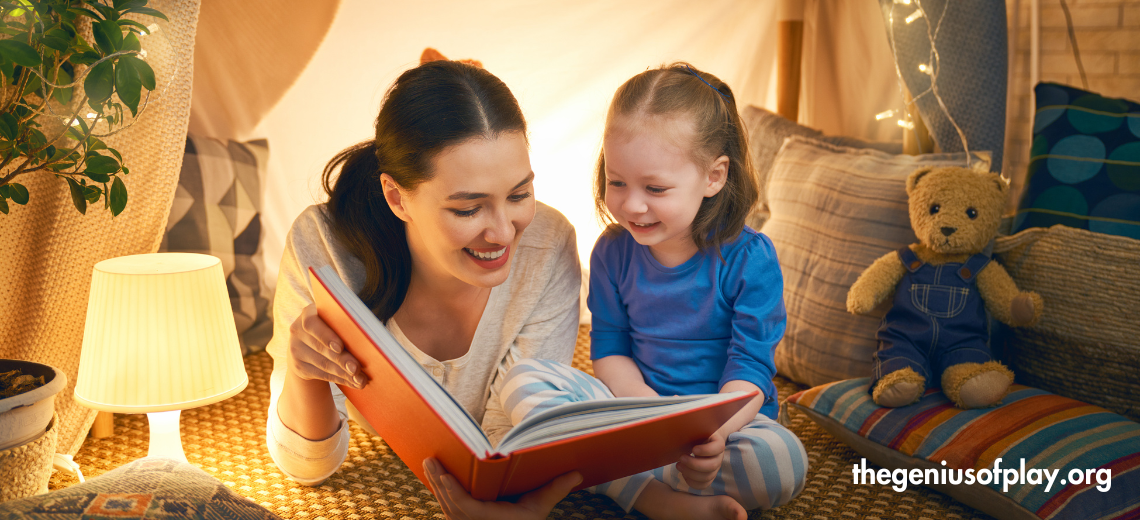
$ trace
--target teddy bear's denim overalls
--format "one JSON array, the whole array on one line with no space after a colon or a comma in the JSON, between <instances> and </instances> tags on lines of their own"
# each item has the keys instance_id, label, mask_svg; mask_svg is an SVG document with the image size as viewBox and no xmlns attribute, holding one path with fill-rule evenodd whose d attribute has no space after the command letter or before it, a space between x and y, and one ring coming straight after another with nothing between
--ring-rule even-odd
<instances>
[{"instance_id":1,"label":"teddy bear's denim overalls","mask_svg":"<svg viewBox=\"0 0 1140 520\"><path fill-rule=\"evenodd\" d=\"M983 363L992 360L988 342L986 309L975 283L977 274L991 261L986 254L974 254L966 262L931 265L921 261L908 246L896 251L907 271L899 283L891 310L885 315L878 331L879 348L874 357L874 368L869 393L883 375L908 367L926 379L926 389L941 387L941 374L946 367L967 362Z\"/></svg>"}]
</instances>

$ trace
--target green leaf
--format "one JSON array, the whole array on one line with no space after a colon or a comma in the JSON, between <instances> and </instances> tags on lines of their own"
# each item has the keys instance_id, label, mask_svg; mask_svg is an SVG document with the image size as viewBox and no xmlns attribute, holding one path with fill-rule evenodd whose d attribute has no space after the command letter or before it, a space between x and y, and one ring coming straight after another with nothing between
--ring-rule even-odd
<instances>
[{"instance_id":1,"label":"green leaf","mask_svg":"<svg viewBox=\"0 0 1140 520\"><path fill-rule=\"evenodd\" d=\"M29 200L29 193L26 187L17 183L12 183L8 185L9 189L9 197L18 204L25 205Z\"/></svg>"},{"instance_id":2,"label":"green leaf","mask_svg":"<svg viewBox=\"0 0 1140 520\"><path fill-rule=\"evenodd\" d=\"M87 76L84 81L84 88L91 101L101 104L111 97L114 85L114 70L112 62L109 60L99 63L90 69Z\"/></svg>"},{"instance_id":3,"label":"green leaf","mask_svg":"<svg viewBox=\"0 0 1140 520\"><path fill-rule=\"evenodd\" d=\"M42 60L39 54L30 46L24 42L13 39L0 40L0 55L9 60L19 65L26 67L34 67L42 64Z\"/></svg>"},{"instance_id":4,"label":"green leaf","mask_svg":"<svg viewBox=\"0 0 1140 520\"><path fill-rule=\"evenodd\" d=\"M127 166L122 166L121 169L123 174L129 174L130 172L130 171Z\"/></svg>"},{"instance_id":5,"label":"green leaf","mask_svg":"<svg viewBox=\"0 0 1140 520\"><path fill-rule=\"evenodd\" d=\"M87 158L85 172L89 177L92 173L97 174L108 174L117 172L120 168L119 162L113 158L100 155Z\"/></svg>"},{"instance_id":6,"label":"green leaf","mask_svg":"<svg viewBox=\"0 0 1140 520\"><path fill-rule=\"evenodd\" d=\"M110 208L113 216L116 216L124 210L128 199L126 187L121 178L115 176L109 196L110 204Z\"/></svg>"},{"instance_id":7,"label":"green leaf","mask_svg":"<svg viewBox=\"0 0 1140 520\"><path fill-rule=\"evenodd\" d=\"M25 85L25 87L21 96L26 96L31 93L36 91L43 85L38 75L32 74L29 80Z\"/></svg>"},{"instance_id":8,"label":"green leaf","mask_svg":"<svg viewBox=\"0 0 1140 520\"><path fill-rule=\"evenodd\" d=\"M52 95L60 104L66 105L70 103L73 95L73 87L66 87L64 88L54 88ZM54 82L59 85L65 85L70 84L73 80L71 74L61 68L58 73Z\"/></svg>"},{"instance_id":9,"label":"green leaf","mask_svg":"<svg viewBox=\"0 0 1140 520\"><path fill-rule=\"evenodd\" d=\"M84 51L84 52L72 55L69 61L74 64L79 65L89 65L98 61L101 57L99 54L93 51Z\"/></svg>"},{"instance_id":10,"label":"green leaf","mask_svg":"<svg viewBox=\"0 0 1140 520\"><path fill-rule=\"evenodd\" d=\"M149 34L150 30L147 26L137 21L126 19L116 20L123 28L129 30L128 35L124 37L124 50L142 50L138 45L138 38L133 31L129 31L132 29L139 31L139 34ZM135 47L133 48L129 47L125 40L133 35L135 39Z\"/></svg>"},{"instance_id":11,"label":"green leaf","mask_svg":"<svg viewBox=\"0 0 1140 520\"><path fill-rule=\"evenodd\" d=\"M95 21L99 21L103 19L103 17L96 13L88 9L80 7L72 7L68 9L68 13L73 13L77 15L83 15L89 17Z\"/></svg>"},{"instance_id":12,"label":"green leaf","mask_svg":"<svg viewBox=\"0 0 1140 520\"><path fill-rule=\"evenodd\" d=\"M37 149L44 147L47 143L47 138L42 132L34 128L30 128L27 133L27 138L32 148Z\"/></svg>"},{"instance_id":13,"label":"green leaf","mask_svg":"<svg viewBox=\"0 0 1140 520\"><path fill-rule=\"evenodd\" d=\"M137 7L125 11L125 13L136 13L141 14L148 15L159 18L166 21L170 21L169 20L166 15L165 15L159 11L152 8L142 7Z\"/></svg>"},{"instance_id":14,"label":"green leaf","mask_svg":"<svg viewBox=\"0 0 1140 520\"><path fill-rule=\"evenodd\" d=\"M110 175L103 173L96 173L88 171L86 172L86 176L96 182L105 183L110 181Z\"/></svg>"},{"instance_id":15,"label":"green leaf","mask_svg":"<svg viewBox=\"0 0 1140 520\"><path fill-rule=\"evenodd\" d=\"M4 213L5 214L9 214L9 207L5 198L4 197L0 197L0 212Z\"/></svg>"},{"instance_id":16,"label":"green leaf","mask_svg":"<svg viewBox=\"0 0 1140 520\"><path fill-rule=\"evenodd\" d=\"M148 3L147 0L114 0L113 3L114 8L121 11L127 9L143 7Z\"/></svg>"},{"instance_id":17,"label":"green leaf","mask_svg":"<svg viewBox=\"0 0 1140 520\"><path fill-rule=\"evenodd\" d=\"M85 193L85 197L88 202L92 204L96 203L102 195L102 191L98 187L92 186L84 186Z\"/></svg>"},{"instance_id":18,"label":"green leaf","mask_svg":"<svg viewBox=\"0 0 1140 520\"><path fill-rule=\"evenodd\" d=\"M0 198L11 198L10 185L0 185Z\"/></svg>"},{"instance_id":19,"label":"green leaf","mask_svg":"<svg viewBox=\"0 0 1140 520\"><path fill-rule=\"evenodd\" d=\"M119 61L128 60L132 64L132 68L136 71L141 81L142 87L150 91L154 90L156 86L155 76L152 68L147 62L134 56L123 56Z\"/></svg>"},{"instance_id":20,"label":"green leaf","mask_svg":"<svg viewBox=\"0 0 1140 520\"><path fill-rule=\"evenodd\" d=\"M97 23L92 23L92 28L95 38L97 46L103 51L104 55L108 55L120 50L123 43L123 34L119 24L111 20L104 20Z\"/></svg>"},{"instance_id":21,"label":"green leaf","mask_svg":"<svg viewBox=\"0 0 1140 520\"><path fill-rule=\"evenodd\" d=\"M104 5L96 1L87 2L107 20L115 20L119 17L119 13L116 10L109 6Z\"/></svg>"},{"instance_id":22,"label":"green leaf","mask_svg":"<svg viewBox=\"0 0 1140 520\"><path fill-rule=\"evenodd\" d=\"M87 148L88 152L87 157L97 156L100 154L92 153L96 150L106 149L107 147L105 143L98 138L94 136L89 136L87 140Z\"/></svg>"},{"instance_id":23,"label":"green leaf","mask_svg":"<svg viewBox=\"0 0 1140 520\"><path fill-rule=\"evenodd\" d=\"M51 36L45 36L39 40L43 45L57 51L66 51L70 45L69 41L70 37L63 39Z\"/></svg>"},{"instance_id":24,"label":"green leaf","mask_svg":"<svg viewBox=\"0 0 1140 520\"><path fill-rule=\"evenodd\" d=\"M107 150L115 156L120 162L121 164L122 160L122 157L120 153L115 149L111 148L107 148ZM125 171L125 166L124 169Z\"/></svg>"},{"instance_id":25,"label":"green leaf","mask_svg":"<svg viewBox=\"0 0 1140 520\"><path fill-rule=\"evenodd\" d=\"M15 116L8 112L0 114L0 135L9 140L15 140L19 129L18 121Z\"/></svg>"},{"instance_id":26,"label":"green leaf","mask_svg":"<svg viewBox=\"0 0 1140 520\"><path fill-rule=\"evenodd\" d=\"M70 177L65 177L66 181L68 182L73 204L80 213L85 215L87 204L84 187L80 185Z\"/></svg>"},{"instance_id":27,"label":"green leaf","mask_svg":"<svg viewBox=\"0 0 1140 520\"><path fill-rule=\"evenodd\" d=\"M119 61L115 69L115 88L121 101L131 110L132 116L137 115L138 105L141 98L141 90L142 86L138 73L133 65L137 60L128 59L128 56L123 56Z\"/></svg>"},{"instance_id":28,"label":"green leaf","mask_svg":"<svg viewBox=\"0 0 1140 520\"><path fill-rule=\"evenodd\" d=\"M83 139L83 135L80 130L73 126L68 128L65 133L66 137L73 140L78 141Z\"/></svg>"}]
</instances>

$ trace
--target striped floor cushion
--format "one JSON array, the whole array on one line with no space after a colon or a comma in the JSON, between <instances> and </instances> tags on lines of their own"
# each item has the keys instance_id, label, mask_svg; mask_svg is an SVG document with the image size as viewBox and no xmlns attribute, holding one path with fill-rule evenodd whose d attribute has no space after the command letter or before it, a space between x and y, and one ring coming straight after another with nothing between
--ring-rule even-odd
<instances>
[{"instance_id":1,"label":"striped floor cushion","mask_svg":"<svg viewBox=\"0 0 1140 520\"><path fill-rule=\"evenodd\" d=\"M784 406L803 413L865 457L870 465L853 468L853 483L895 487L925 484L995 517L1005 519L1140 519L1140 424L1102 408L1026 386L1014 385L1000 407L965 411L957 408L938 390L929 390L917 404L895 409L876 406L867 391L869 378L857 378L819 386L789 396ZM995 466L1000 469L998 480L993 480Z\"/></svg>"}]
</instances>

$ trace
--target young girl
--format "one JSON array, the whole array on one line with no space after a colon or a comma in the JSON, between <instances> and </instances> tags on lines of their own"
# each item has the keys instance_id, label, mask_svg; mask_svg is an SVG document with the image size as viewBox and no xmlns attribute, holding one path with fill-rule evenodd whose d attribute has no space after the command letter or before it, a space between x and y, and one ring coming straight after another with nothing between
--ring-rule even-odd
<instances>
[{"instance_id":1,"label":"young girl","mask_svg":"<svg viewBox=\"0 0 1140 520\"><path fill-rule=\"evenodd\" d=\"M565 402L608 396L678 395L755 390L760 394L705 442L675 464L597 486L592 490L612 497L627 511L634 507L651 518L745 518L745 509L770 508L787 503L803 489L808 462L799 438L778 423L773 352L785 330L786 316L782 298L782 276L771 240L743 224L759 193L748 159L746 136L730 89L721 80L683 63L641 73L619 87L609 110L595 185L597 211L610 225L593 249L590 268L591 356L599 383L574 369L550 361L528 360L512 367L500 397L515 424L531 414Z\"/></svg>"}]
</instances>

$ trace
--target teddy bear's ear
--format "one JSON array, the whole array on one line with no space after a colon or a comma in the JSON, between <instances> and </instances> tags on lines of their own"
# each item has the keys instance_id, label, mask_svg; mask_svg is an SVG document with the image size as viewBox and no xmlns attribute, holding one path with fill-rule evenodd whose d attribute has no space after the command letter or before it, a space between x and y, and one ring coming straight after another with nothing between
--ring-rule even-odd
<instances>
[{"instance_id":1,"label":"teddy bear's ear","mask_svg":"<svg viewBox=\"0 0 1140 520\"><path fill-rule=\"evenodd\" d=\"M429 62L447 60L447 59L442 53L437 50L429 47L425 48L421 55L420 60L420 65L422 65Z\"/></svg>"},{"instance_id":2,"label":"teddy bear's ear","mask_svg":"<svg viewBox=\"0 0 1140 520\"><path fill-rule=\"evenodd\" d=\"M932 166L925 166L918 169L909 175L906 181L906 191L909 197L910 196L921 178L932 171L936 167Z\"/></svg>"}]
</instances>

